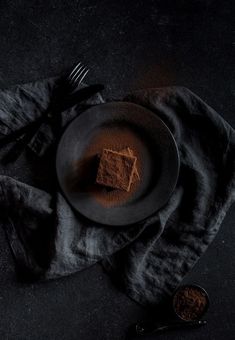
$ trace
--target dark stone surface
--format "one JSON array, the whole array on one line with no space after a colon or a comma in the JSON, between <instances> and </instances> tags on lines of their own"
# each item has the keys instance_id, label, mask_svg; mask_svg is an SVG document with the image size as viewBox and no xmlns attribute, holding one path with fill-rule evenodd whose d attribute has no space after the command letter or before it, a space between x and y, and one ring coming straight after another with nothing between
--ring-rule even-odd
<instances>
[{"instance_id":1,"label":"dark stone surface","mask_svg":"<svg viewBox=\"0 0 235 340\"><path fill-rule=\"evenodd\" d=\"M146 87L158 87L168 85L182 85L188 87L218 111L235 128L235 115L234 50L235 46L234 5L232 1L216 1L210 0L186 1L141 0L131 1L93 0L87 1L33 0L29 1L3 0L0 3L0 36L1 40L0 67L0 87L5 88L15 84L59 74L80 59L92 69L86 81L91 82L103 82L106 86L105 96L111 98L119 98L125 91ZM4 232L0 228L0 339L42 340L47 339L114 340L124 339L127 327L136 320L148 317L148 311L135 303L117 289L98 265L76 275L42 284L27 285L19 283L16 278L12 256L8 247ZM159 339L222 339L233 340L235 335L235 273L234 269L235 251L235 231L233 223L235 216L234 206L227 216L216 239L189 275L185 281L198 283L207 289L211 299L211 306L207 315L208 325L198 330L176 331L158 336ZM15 178L27 177L27 171L19 164L9 171ZM154 340L155 336L149 336L145 338Z\"/></svg>"}]
</instances>

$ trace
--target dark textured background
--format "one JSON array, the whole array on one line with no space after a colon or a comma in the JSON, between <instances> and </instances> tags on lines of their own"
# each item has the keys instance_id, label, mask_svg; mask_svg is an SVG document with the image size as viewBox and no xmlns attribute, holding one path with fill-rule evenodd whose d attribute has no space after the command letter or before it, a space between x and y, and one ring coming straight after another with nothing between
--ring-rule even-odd
<instances>
[{"instance_id":1,"label":"dark textured background","mask_svg":"<svg viewBox=\"0 0 235 340\"><path fill-rule=\"evenodd\" d=\"M235 3L231 1L200 0L196 1L137 0L133 1L93 0L87 1L0 0L0 87L5 88L17 83L21 83L59 74L80 59L92 69L86 82L100 82L106 85L105 96L109 98L120 98L125 91L147 87L158 87L168 85L182 85L188 87L218 111L231 125L235 128L235 93L234 60L235 38L234 11ZM145 318L148 312L121 293L110 281L99 265L83 272L60 280L41 284L28 285L17 283L13 260L4 233L0 228L0 339L51 340L55 339L104 340L115 340L124 339L127 327L138 319ZM235 294L235 230L234 225L235 211L234 207L227 216L217 237L209 249L185 280L203 285L209 292L211 299L211 306L207 317L208 325L200 330L176 331L159 336L158 339L204 339L211 340L222 339L233 340L235 336L235 312L234 308ZM18 164L9 171L16 178L27 177L27 171ZM154 335L145 339L155 339Z\"/></svg>"}]
</instances>

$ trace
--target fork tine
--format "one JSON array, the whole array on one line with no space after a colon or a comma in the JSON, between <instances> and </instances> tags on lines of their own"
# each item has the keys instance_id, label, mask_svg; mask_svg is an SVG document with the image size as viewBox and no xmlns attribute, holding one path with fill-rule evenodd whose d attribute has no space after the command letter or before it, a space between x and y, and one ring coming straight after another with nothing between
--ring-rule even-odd
<instances>
[{"instance_id":1,"label":"fork tine","mask_svg":"<svg viewBox=\"0 0 235 340\"><path fill-rule=\"evenodd\" d=\"M74 72L75 74L78 68L81 64L81 62L79 62L72 70L68 76L68 78L72 77L74 74Z\"/></svg>"},{"instance_id":2,"label":"fork tine","mask_svg":"<svg viewBox=\"0 0 235 340\"><path fill-rule=\"evenodd\" d=\"M72 81L77 77L77 75L81 73L81 71L84 67L82 64L81 65L73 74L70 78L71 82Z\"/></svg>"},{"instance_id":3,"label":"fork tine","mask_svg":"<svg viewBox=\"0 0 235 340\"><path fill-rule=\"evenodd\" d=\"M88 73L89 71L88 67L87 70L85 72L82 76L80 80L79 79L79 83L81 83Z\"/></svg>"},{"instance_id":4,"label":"fork tine","mask_svg":"<svg viewBox=\"0 0 235 340\"><path fill-rule=\"evenodd\" d=\"M75 86L77 82L77 80L81 75L84 71L85 67L86 66L81 65L83 66L79 67L79 68L69 80L69 83L73 86Z\"/></svg>"},{"instance_id":5,"label":"fork tine","mask_svg":"<svg viewBox=\"0 0 235 340\"><path fill-rule=\"evenodd\" d=\"M86 67L83 67L83 68L80 72L76 77L76 78L73 79L74 82L81 83L81 82L89 71L90 70Z\"/></svg>"}]
</instances>

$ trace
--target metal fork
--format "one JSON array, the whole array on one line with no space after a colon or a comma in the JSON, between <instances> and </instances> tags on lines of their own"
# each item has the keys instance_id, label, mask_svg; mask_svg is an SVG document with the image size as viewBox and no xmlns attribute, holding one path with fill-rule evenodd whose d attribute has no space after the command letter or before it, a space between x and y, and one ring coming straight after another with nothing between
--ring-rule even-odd
<instances>
[{"instance_id":1,"label":"metal fork","mask_svg":"<svg viewBox=\"0 0 235 340\"><path fill-rule=\"evenodd\" d=\"M75 66L70 73L64 76L59 79L56 87L52 95L50 104L48 108L40 118L35 122L30 123L30 124L16 132L17 144L7 155L3 160L7 163L10 161L17 160L22 153L27 144L29 143L35 134L40 128L44 121L48 119L52 119L57 113L62 111L63 104L69 96L73 94L89 72L89 69L80 62Z\"/></svg>"},{"instance_id":2,"label":"metal fork","mask_svg":"<svg viewBox=\"0 0 235 340\"><path fill-rule=\"evenodd\" d=\"M50 105L45 113L46 116L50 118L53 116L54 111L56 111L58 107L59 109L61 105L61 102L65 101L64 100L64 99L77 90L78 86L82 83L83 79L85 78L89 71L89 69L80 62L79 63L75 65L75 66L70 73L66 75L61 77L58 81L57 85L52 96Z\"/></svg>"},{"instance_id":3,"label":"metal fork","mask_svg":"<svg viewBox=\"0 0 235 340\"><path fill-rule=\"evenodd\" d=\"M68 83L71 88L71 89L75 90L77 87L77 85L81 83L86 76L88 74L89 70L85 65L84 67L80 61L73 69L67 77L67 79Z\"/></svg>"}]
</instances>

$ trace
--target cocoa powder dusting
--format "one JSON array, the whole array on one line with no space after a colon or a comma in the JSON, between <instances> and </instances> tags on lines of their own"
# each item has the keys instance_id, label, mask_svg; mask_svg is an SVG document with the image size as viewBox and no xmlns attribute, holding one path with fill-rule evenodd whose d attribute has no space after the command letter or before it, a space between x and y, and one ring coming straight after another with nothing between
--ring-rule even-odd
<instances>
[{"instance_id":1,"label":"cocoa powder dusting","mask_svg":"<svg viewBox=\"0 0 235 340\"><path fill-rule=\"evenodd\" d=\"M195 287L192 287L188 286L190 287L185 287L179 290L175 295L173 301L173 305L176 312L182 319L186 321L195 320L201 317L204 312L206 307L207 307L208 301L206 293L204 292L199 288Z\"/></svg>"},{"instance_id":2,"label":"cocoa powder dusting","mask_svg":"<svg viewBox=\"0 0 235 340\"><path fill-rule=\"evenodd\" d=\"M143 143L137 134L129 128L125 127L111 126L113 127L104 127L97 131L95 135L89 141L87 148L84 151L83 156L74 166L73 173L76 174L76 179L73 184L79 190L87 193L93 197L97 202L106 207L121 205L131 199L131 198L138 188L141 178L143 163L142 165ZM99 164L99 160L104 148L127 154L127 149L130 156L136 157L135 168L135 175L133 178L129 191L109 188L99 185L96 183L96 177Z\"/></svg>"}]
</instances>

